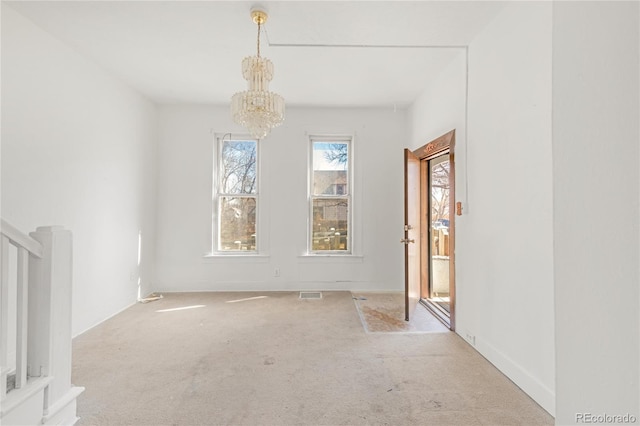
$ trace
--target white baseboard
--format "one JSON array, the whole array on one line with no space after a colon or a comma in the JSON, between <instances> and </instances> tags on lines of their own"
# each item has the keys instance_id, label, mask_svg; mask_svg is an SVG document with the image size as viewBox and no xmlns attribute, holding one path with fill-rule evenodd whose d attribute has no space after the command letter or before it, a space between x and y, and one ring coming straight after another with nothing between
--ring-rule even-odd
<instances>
[{"instance_id":1,"label":"white baseboard","mask_svg":"<svg viewBox=\"0 0 640 426\"><path fill-rule=\"evenodd\" d=\"M258 291L342 291L365 292L391 292L404 291L404 287L395 288L386 282L342 281L284 281L273 280L269 281L218 282L197 282L173 284L173 283L156 284L153 288L153 293L196 292L231 292L235 291L239 292Z\"/></svg>"},{"instance_id":2,"label":"white baseboard","mask_svg":"<svg viewBox=\"0 0 640 426\"><path fill-rule=\"evenodd\" d=\"M77 333L72 336L72 339L79 336L95 327L108 320L112 318L129 308L137 303L137 301L134 302L124 307L116 312L93 324L80 332Z\"/></svg>"},{"instance_id":3,"label":"white baseboard","mask_svg":"<svg viewBox=\"0 0 640 426\"><path fill-rule=\"evenodd\" d=\"M527 394L551 415L555 417L555 392L542 383L518 364L491 345L477 337L474 348Z\"/></svg>"}]
</instances>

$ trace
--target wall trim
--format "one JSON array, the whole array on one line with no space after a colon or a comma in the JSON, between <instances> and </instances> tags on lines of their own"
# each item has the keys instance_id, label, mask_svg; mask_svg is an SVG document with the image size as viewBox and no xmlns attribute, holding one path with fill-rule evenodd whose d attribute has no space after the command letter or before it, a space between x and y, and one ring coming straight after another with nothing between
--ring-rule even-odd
<instances>
[{"instance_id":1,"label":"wall trim","mask_svg":"<svg viewBox=\"0 0 640 426\"><path fill-rule=\"evenodd\" d=\"M116 316L137 303L138 303L136 300L135 302L131 303L114 313L104 318L83 330L83 331L77 333L72 336L72 340L73 339L81 335L97 326L106 321Z\"/></svg>"},{"instance_id":2,"label":"wall trim","mask_svg":"<svg viewBox=\"0 0 640 426\"><path fill-rule=\"evenodd\" d=\"M363 292L403 292L403 287L393 288L389 288L388 282L356 281L339 280L337 281L284 281L278 282L277 278L272 281L254 281L197 282L187 282L156 284L153 292L158 293L207 292L248 292L309 291L340 291Z\"/></svg>"},{"instance_id":3,"label":"wall trim","mask_svg":"<svg viewBox=\"0 0 640 426\"><path fill-rule=\"evenodd\" d=\"M492 345L477 337L475 346L467 342L473 348L478 352L527 394L544 409L550 414L555 417L555 403L556 399L555 392L550 389L542 383L525 369L502 352L498 350Z\"/></svg>"}]
</instances>

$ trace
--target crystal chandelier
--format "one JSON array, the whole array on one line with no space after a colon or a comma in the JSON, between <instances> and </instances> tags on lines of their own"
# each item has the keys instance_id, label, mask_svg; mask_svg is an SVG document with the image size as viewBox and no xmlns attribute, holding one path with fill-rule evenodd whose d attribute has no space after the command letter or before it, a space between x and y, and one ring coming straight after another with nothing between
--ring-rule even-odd
<instances>
[{"instance_id":1,"label":"crystal chandelier","mask_svg":"<svg viewBox=\"0 0 640 426\"><path fill-rule=\"evenodd\" d=\"M271 129L283 123L285 110L284 99L279 95L270 91L268 86L273 77L273 63L268 59L260 56L260 39L261 25L266 22L268 15L263 10L251 10L251 17L258 27L257 46L257 55L244 58L242 62L242 70L243 76L248 82L248 90L234 94L231 101L231 110L233 121L248 128L253 137L261 139L268 135Z\"/></svg>"}]
</instances>

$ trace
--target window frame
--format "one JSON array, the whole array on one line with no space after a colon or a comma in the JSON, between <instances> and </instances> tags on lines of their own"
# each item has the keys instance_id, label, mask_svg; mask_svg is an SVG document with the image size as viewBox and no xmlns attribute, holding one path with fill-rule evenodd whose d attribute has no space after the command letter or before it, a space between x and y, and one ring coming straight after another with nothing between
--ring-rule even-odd
<instances>
[{"instance_id":1,"label":"window frame","mask_svg":"<svg viewBox=\"0 0 640 426\"><path fill-rule=\"evenodd\" d=\"M213 176L212 207L212 229L211 254L218 256L255 256L260 254L261 250L262 239L260 233L260 216L261 160L260 145L259 140L247 134L216 133L214 136ZM221 200L226 197L229 198L249 198L255 200L255 248L250 250L235 249L227 250L222 249L220 240L221 232ZM244 141L255 142L256 146L256 159L255 163L256 171L256 181L255 190L252 194L244 193L227 193L221 191L222 187L223 158L222 154L224 143L233 141L243 142Z\"/></svg>"},{"instance_id":2,"label":"window frame","mask_svg":"<svg viewBox=\"0 0 640 426\"><path fill-rule=\"evenodd\" d=\"M308 200L307 204L308 208L307 223L307 241L306 254L310 256L353 256L355 252L354 243L354 190L354 135L348 134L310 134L308 145L309 152L308 159L308 173L307 196ZM313 250L314 202L316 199L346 199L348 207L347 212L347 250ZM324 194L314 195L314 167L313 163L314 155L314 142L341 143L346 143L348 155L347 161L346 188L346 194Z\"/></svg>"}]
</instances>

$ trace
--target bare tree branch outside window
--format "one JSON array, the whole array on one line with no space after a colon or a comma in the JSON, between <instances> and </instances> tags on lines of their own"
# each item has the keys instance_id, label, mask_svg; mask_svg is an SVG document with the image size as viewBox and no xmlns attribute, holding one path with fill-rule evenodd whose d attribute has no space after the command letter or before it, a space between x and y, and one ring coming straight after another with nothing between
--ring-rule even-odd
<instances>
[{"instance_id":1,"label":"bare tree branch outside window","mask_svg":"<svg viewBox=\"0 0 640 426\"><path fill-rule=\"evenodd\" d=\"M219 215L218 250L256 250L257 176L257 141L230 140L222 142L219 165L220 169L220 183L218 201Z\"/></svg>"},{"instance_id":2,"label":"bare tree branch outside window","mask_svg":"<svg viewBox=\"0 0 640 426\"><path fill-rule=\"evenodd\" d=\"M432 202L432 219L435 221L449 218L449 161L445 161L433 166L431 174L431 184L432 190L431 194Z\"/></svg>"},{"instance_id":3,"label":"bare tree branch outside window","mask_svg":"<svg viewBox=\"0 0 640 426\"><path fill-rule=\"evenodd\" d=\"M257 153L255 141L226 141L223 146L221 155L222 159L222 192L229 194L248 194L255 193L256 189L257 170L256 165Z\"/></svg>"},{"instance_id":4,"label":"bare tree branch outside window","mask_svg":"<svg viewBox=\"0 0 640 426\"><path fill-rule=\"evenodd\" d=\"M348 145L344 143L330 143L328 148L324 153L325 158L329 163L345 165L346 166L348 159Z\"/></svg>"}]
</instances>

